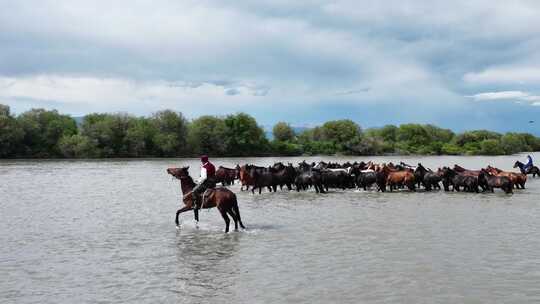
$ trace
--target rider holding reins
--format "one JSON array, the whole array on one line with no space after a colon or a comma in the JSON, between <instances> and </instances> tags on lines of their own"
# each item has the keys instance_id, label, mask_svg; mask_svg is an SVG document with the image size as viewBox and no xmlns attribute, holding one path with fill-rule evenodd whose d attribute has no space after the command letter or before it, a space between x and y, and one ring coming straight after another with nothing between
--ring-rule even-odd
<instances>
[{"instance_id":1,"label":"rider holding reins","mask_svg":"<svg viewBox=\"0 0 540 304\"><path fill-rule=\"evenodd\" d=\"M201 171L200 175L199 184L192 189L193 197L194 209L200 209L202 206L202 200L201 196L207 189L211 188L215 188L216 184L215 179L215 174L216 170L214 165L208 160L208 156L204 155L201 158Z\"/></svg>"}]
</instances>

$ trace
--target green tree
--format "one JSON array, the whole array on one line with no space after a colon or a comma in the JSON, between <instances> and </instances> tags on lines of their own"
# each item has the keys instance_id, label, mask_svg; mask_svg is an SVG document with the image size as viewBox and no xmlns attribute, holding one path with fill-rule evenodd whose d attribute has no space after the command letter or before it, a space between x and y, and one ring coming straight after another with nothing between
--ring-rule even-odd
<instances>
[{"instance_id":1,"label":"green tree","mask_svg":"<svg viewBox=\"0 0 540 304\"><path fill-rule=\"evenodd\" d=\"M9 106L0 104L0 158L11 157L17 156L17 152L21 145L24 137L24 131L19 125L16 119L11 115Z\"/></svg>"},{"instance_id":2,"label":"green tree","mask_svg":"<svg viewBox=\"0 0 540 304\"><path fill-rule=\"evenodd\" d=\"M234 115L228 115L224 120L226 127L226 135L225 133L228 154L236 156L253 155L263 154L269 150L269 143L262 128L258 126L256 120L248 114L242 113Z\"/></svg>"},{"instance_id":3,"label":"green tree","mask_svg":"<svg viewBox=\"0 0 540 304\"><path fill-rule=\"evenodd\" d=\"M507 133L501 137L500 141L502 149L507 154L513 154L526 151L529 151L530 149L527 145L526 141L519 135L515 133Z\"/></svg>"},{"instance_id":4,"label":"green tree","mask_svg":"<svg viewBox=\"0 0 540 304\"><path fill-rule=\"evenodd\" d=\"M345 145L356 138L360 137L361 133L360 126L351 120L346 119L344 120L337 120L329 121L324 123L321 128L324 140L331 142L337 145Z\"/></svg>"},{"instance_id":5,"label":"green tree","mask_svg":"<svg viewBox=\"0 0 540 304\"><path fill-rule=\"evenodd\" d=\"M151 155L155 155L156 151L153 149L154 145L153 139L158 131L156 129L149 119L142 117L136 118L131 118L125 135L124 142L126 148L127 154L131 157L138 157Z\"/></svg>"},{"instance_id":6,"label":"green tree","mask_svg":"<svg viewBox=\"0 0 540 304\"><path fill-rule=\"evenodd\" d=\"M69 158L93 158L100 157L100 152L97 146L97 144L87 137L79 134L73 135L66 135L61 138L59 144L59 148L63 156Z\"/></svg>"},{"instance_id":7,"label":"green tree","mask_svg":"<svg viewBox=\"0 0 540 304\"><path fill-rule=\"evenodd\" d=\"M278 155L295 156L303 154L303 149L301 145L292 143L287 141L273 141L271 144L272 149L273 153L275 153Z\"/></svg>"},{"instance_id":8,"label":"green tree","mask_svg":"<svg viewBox=\"0 0 540 304\"><path fill-rule=\"evenodd\" d=\"M280 141L293 141L295 138L295 133L291 126L288 123L284 122L279 122L273 126L273 135L275 140Z\"/></svg>"},{"instance_id":9,"label":"green tree","mask_svg":"<svg viewBox=\"0 0 540 304\"><path fill-rule=\"evenodd\" d=\"M188 137L188 144L191 150L197 155L204 154L214 155L218 156L223 155L227 152L227 143L226 132L227 128L223 119L213 116L202 116L197 119L193 120L189 126ZM170 139L175 143L177 141Z\"/></svg>"},{"instance_id":10,"label":"green tree","mask_svg":"<svg viewBox=\"0 0 540 304\"><path fill-rule=\"evenodd\" d=\"M24 131L24 137L23 141L24 149L24 155L34 157L57 157L62 155L58 145L60 139L64 136L72 135L77 133L77 128L75 120L69 116L59 114L56 110L48 111L44 109L33 109L24 113L17 117L17 121Z\"/></svg>"},{"instance_id":11,"label":"green tree","mask_svg":"<svg viewBox=\"0 0 540 304\"><path fill-rule=\"evenodd\" d=\"M128 144L126 141L126 136L131 124L134 122L134 118L126 114L102 114L94 113L85 116L81 128L81 134L89 138L92 142L96 143L101 155L104 157L125 157L129 156L129 151Z\"/></svg>"},{"instance_id":12,"label":"green tree","mask_svg":"<svg viewBox=\"0 0 540 304\"><path fill-rule=\"evenodd\" d=\"M398 127L397 133L397 141L405 143L409 148L415 149L430 143L431 138L429 134L423 126L419 124L403 124Z\"/></svg>"},{"instance_id":13,"label":"green tree","mask_svg":"<svg viewBox=\"0 0 540 304\"><path fill-rule=\"evenodd\" d=\"M454 139L453 140L454 143L460 146L464 146L468 143L478 143L483 140L488 139L497 139L497 140L501 138L501 134L495 132L484 130L475 130L473 131L463 132L463 133L456 135Z\"/></svg>"},{"instance_id":14,"label":"green tree","mask_svg":"<svg viewBox=\"0 0 540 304\"><path fill-rule=\"evenodd\" d=\"M484 139L484 140L480 142L480 149L479 153L483 155L498 155L505 154L505 152L502 146L500 141L496 139Z\"/></svg>"},{"instance_id":15,"label":"green tree","mask_svg":"<svg viewBox=\"0 0 540 304\"><path fill-rule=\"evenodd\" d=\"M447 129L440 128L436 126L429 124L423 126L427 134L431 141L435 142L440 142L444 143L449 142L454 138L455 134L451 130Z\"/></svg>"},{"instance_id":16,"label":"green tree","mask_svg":"<svg viewBox=\"0 0 540 304\"><path fill-rule=\"evenodd\" d=\"M188 122L181 113L168 110L155 113L150 119L151 123L154 128L153 133L153 143L156 154L160 156L170 156L185 155L191 152L187 144L188 132Z\"/></svg>"},{"instance_id":17,"label":"green tree","mask_svg":"<svg viewBox=\"0 0 540 304\"><path fill-rule=\"evenodd\" d=\"M441 150L441 154L450 155L457 155L462 154L462 150L461 147L455 144L451 143L446 143L442 145Z\"/></svg>"},{"instance_id":18,"label":"green tree","mask_svg":"<svg viewBox=\"0 0 540 304\"><path fill-rule=\"evenodd\" d=\"M380 129L380 135L386 143L387 142L391 142L393 143L397 141L398 127L397 127L393 125L386 125Z\"/></svg>"}]
</instances>

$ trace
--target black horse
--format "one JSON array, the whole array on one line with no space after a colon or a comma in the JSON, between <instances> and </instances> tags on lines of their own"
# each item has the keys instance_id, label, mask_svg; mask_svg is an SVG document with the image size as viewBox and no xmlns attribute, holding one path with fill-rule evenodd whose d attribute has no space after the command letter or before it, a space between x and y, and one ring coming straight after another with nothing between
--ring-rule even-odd
<instances>
[{"instance_id":1,"label":"black horse","mask_svg":"<svg viewBox=\"0 0 540 304\"><path fill-rule=\"evenodd\" d=\"M441 172L433 172L430 168L426 169L420 162L418 165L414 173L416 179L418 183L418 187L422 184L426 190L426 191L430 191L434 188L441 189L439 183L442 179Z\"/></svg>"},{"instance_id":2,"label":"black horse","mask_svg":"<svg viewBox=\"0 0 540 304\"><path fill-rule=\"evenodd\" d=\"M520 170L522 174L527 174L525 175L531 174L533 175L533 179L537 174L540 178L540 169L536 166L531 166L530 168L526 169L524 169L526 165L519 161L516 161L513 167L515 168L519 167Z\"/></svg>"},{"instance_id":3,"label":"black horse","mask_svg":"<svg viewBox=\"0 0 540 304\"><path fill-rule=\"evenodd\" d=\"M261 194L263 186L267 188L270 192L277 192L277 186L276 179L274 175L274 169L271 167L262 169L259 167L252 166L249 171L249 174L253 181L252 193L254 193L257 188L259 189L259 194Z\"/></svg>"},{"instance_id":4,"label":"black horse","mask_svg":"<svg viewBox=\"0 0 540 304\"><path fill-rule=\"evenodd\" d=\"M449 190L448 185L452 185L452 191L460 191L462 186L464 191L473 192L479 193L478 185L479 187L479 182L478 177L473 176L469 175L463 175L448 167L444 167L442 170L442 176L444 180L445 190L447 191Z\"/></svg>"},{"instance_id":5,"label":"black horse","mask_svg":"<svg viewBox=\"0 0 540 304\"><path fill-rule=\"evenodd\" d=\"M279 162L273 165L274 175L274 180L277 185L279 185L281 190L283 189L283 185L286 185L288 190L292 190L292 189L291 185L295 183L294 182L296 177L296 171L290 162L286 167L283 163Z\"/></svg>"},{"instance_id":6,"label":"black horse","mask_svg":"<svg viewBox=\"0 0 540 304\"><path fill-rule=\"evenodd\" d=\"M307 188L313 186L317 193L323 193L325 192L323 188L321 171L312 167L314 166L309 164L305 162L299 163L297 170L297 175L295 179L295 184L297 191L303 190L307 190Z\"/></svg>"}]
</instances>

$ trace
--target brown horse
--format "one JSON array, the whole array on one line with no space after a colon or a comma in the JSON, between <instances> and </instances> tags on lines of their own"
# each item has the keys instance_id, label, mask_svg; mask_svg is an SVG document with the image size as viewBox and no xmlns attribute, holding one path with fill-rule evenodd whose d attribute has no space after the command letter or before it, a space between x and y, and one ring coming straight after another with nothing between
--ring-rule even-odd
<instances>
[{"instance_id":1,"label":"brown horse","mask_svg":"<svg viewBox=\"0 0 540 304\"><path fill-rule=\"evenodd\" d=\"M226 225L225 232L228 233L230 221L228 214L233 218L235 225L235 230L238 230L238 223L244 230L245 228L241 220L241 219L236 196L233 192L223 187L212 189L208 189L203 195L201 208L206 209L216 207L222 215ZM176 212L175 222L177 227L179 227L179 215L184 212L194 210L195 220L199 222L198 209L194 208L193 197L193 193L192 191L196 184L190 176L188 171L189 167L183 167L181 168L168 168L166 173L170 174L180 180L181 189L183 194L183 201L185 206Z\"/></svg>"},{"instance_id":2,"label":"brown horse","mask_svg":"<svg viewBox=\"0 0 540 304\"><path fill-rule=\"evenodd\" d=\"M456 164L454 166L454 170L462 175L474 176L478 177L481 173L481 170L472 170L466 169Z\"/></svg>"},{"instance_id":3,"label":"brown horse","mask_svg":"<svg viewBox=\"0 0 540 304\"><path fill-rule=\"evenodd\" d=\"M240 189L242 192L245 185L246 187L246 191L249 190L249 186L253 186L254 185L254 181L250 174L248 169L248 165L244 165L240 167L236 166L239 173L239 179L241 183L241 187Z\"/></svg>"},{"instance_id":4,"label":"brown horse","mask_svg":"<svg viewBox=\"0 0 540 304\"><path fill-rule=\"evenodd\" d=\"M524 174L504 171L495 167L492 167L488 165L486 169L490 174L497 176L504 176L508 177L514 186L518 189L521 187L521 189L525 189L525 184L527 180L527 176Z\"/></svg>"},{"instance_id":5,"label":"brown horse","mask_svg":"<svg viewBox=\"0 0 540 304\"><path fill-rule=\"evenodd\" d=\"M454 171L455 171L461 175L466 176L470 176L476 178L478 182L478 186L480 186L481 187L483 191L490 190L487 188L489 188L487 184L480 180L478 180L478 178L482 172L482 170L472 170L466 169L456 164L454 166Z\"/></svg>"},{"instance_id":6,"label":"brown horse","mask_svg":"<svg viewBox=\"0 0 540 304\"><path fill-rule=\"evenodd\" d=\"M409 170L402 170L400 171L393 169L386 165L383 165L382 170L386 176L386 184L390 187L390 191L400 186L407 186L411 191L415 191L415 177L413 173Z\"/></svg>"},{"instance_id":7,"label":"brown horse","mask_svg":"<svg viewBox=\"0 0 540 304\"><path fill-rule=\"evenodd\" d=\"M234 180L236 179L237 175L237 171L236 169L228 168L222 166L218 166L220 167L216 170L215 175L216 182L221 183L222 183L223 186L230 185L234 184Z\"/></svg>"}]
</instances>

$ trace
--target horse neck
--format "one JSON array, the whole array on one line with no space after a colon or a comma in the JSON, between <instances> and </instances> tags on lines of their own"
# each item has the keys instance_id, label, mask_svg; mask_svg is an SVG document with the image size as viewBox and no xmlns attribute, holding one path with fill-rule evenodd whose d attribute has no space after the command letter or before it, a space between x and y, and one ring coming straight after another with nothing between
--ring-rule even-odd
<instances>
[{"instance_id":1,"label":"horse neck","mask_svg":"<svg viewBox=\"0 0 540 304\"><path fill-rule=\"evenodd\" d=\"M181 179L180 180L180 184L183 194L185 194L191 191L195 186L195 184L193 180L190 176L188 176Z\"/></svg>"}]
</instances>

